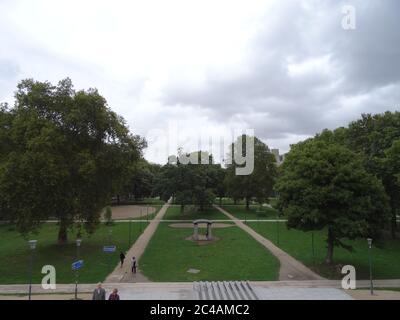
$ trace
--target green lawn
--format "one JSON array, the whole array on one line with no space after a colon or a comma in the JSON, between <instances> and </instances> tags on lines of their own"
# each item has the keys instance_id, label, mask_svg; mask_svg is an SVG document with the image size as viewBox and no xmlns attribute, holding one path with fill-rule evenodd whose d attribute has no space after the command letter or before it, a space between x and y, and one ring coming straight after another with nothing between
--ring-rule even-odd
<instances>
[{"instance_id":1,"label":"green lawn","mask_svg":"<svg viewBox=\"0 0 400 320\"><path fill-rule=\"evenodd\" d=\"M279 262L260 245L242 231L236 227L224 229L214 229L212 234L222 239L210 245L200 246L193 242L184 239L194 232L189 229L172 229L166 224L161 224L151 242L140 262L140 267L145 275L153 281L172 281L221 280L276 280L278 276ZM186 271L191 268L202 270L197 274L191 274Z\"/></svg>"},{"instance_id":2,"label":"green lawn","mask_svg":"<svg viewBox=\"0 0 400 320\"><path fill-rule=\"evenodd\" d=\"M227 205L222 207L236 218L242 220L247 220L270 219L276 219L277 217L278 212L274 209L266 207L262 207L261 210L259 205L250 205L250 207L248 211L245 206L246 205Z\"/></svg>"},{"instance_id":3,"label":"green lawn","mask_svg":"<svg viewBox=\"0 0 400 320\"><path fill-rule=\"evenodd\" d=\"M220 229L213 229L213 235L221 239L209 245L200 245L185 239L194 233L192 229L181 229L171 228L168 223L162 223L158 228L140 261L140 268L147 277L153 281L167 281L226 280L277 280L279 271L279 261L257 242L239 228L235 227ZM215 219L219 216L219 212L210 210L206 218ZM166 216L173 217L176 213L177 207L170 207ZM197 275L186 272L191 268L201 270Z\"/></svg>"},{"instance_id":4,"label":"green lawn","mask_svg":"<svg viewBox=\"0 0 400 320\"><path fill-rule=\"evenodd\" d=\"M104 280L108 273L108 261L111 261L112 270L119 261L119 252L124 251L128 248L129 236L129 223L115 223L109 227L101 224L96 232L90 237L84 235L80 252L80 259L84 260L85 266L80 272L80 281L83 283L94 283ZM35 252L33 279L34 283L40 283L42 278L41 269L45 265L52 265L56 267L57 277L57 283L73 283L75 274L71 271L71 263L76 260L76 253L75 238L71 235L69 244L61 247L56 244L58 226L54 223L45 223L38 234L30 237L38 240L37 248ZM30 254L28 247L27 241L21 237L18 233L9 226L0 226L0 284L10 284L27 283L28 279L28 266ZM144 221L140 227L140 223L131 223L131 242L133 243L140 234L140 229L144 229L147 225ZM117 252L110 256L102 252L102 247L109 244L109 230L112 229L111 244L117 245Z\"/></svg>"},{"instance_id":5,"label":"green lawn","mask_svg":"<svg viewBox=\"0 0 400 320\"><path fill-rule=\"evenodd\" d=\"M246 203L244 199L238 200L235 204L233 199L228 197L223 197L221 200L221 204L224 205L245 205L245 203ZM270 197L268 200L270 205L274 206L276 204L277 200L278 199L274 197ZM217 198L215 198L214 203L218 205L220 204L220 200L217 196ZM257 205L257 204L254 200L250 203L253 205Z\"/></svg>"},{"instance_id":6,"label":"green lawn","mask_svg":"<svg viewBox=\"0 0 400 320\"><path fill-rule=\"evenodd\" d=\"M355 252L350 252L342 248L335 247L334 254L334 263L336 267L328 267L323 263L326 255L326 239L327 235L325 231L314 232L314 241L315 263L314 265L312 250L312 233L295 230L288 230L284 222L279 223L279 230L276 222L250 222L248 225L265 237L278 244L278 231L279 233L279 246L288 253L322 275L329 278L338 279L343 277L337 269L338 265L351 265L355 266L357 279L369 279L368 250L366 239L358 239L354 241L346 241L344 242L353 245ZM373 277L376 279L387 279L400 278L400 269L399 265L400 259L400 240L387 240L383 246L379 248L375 246L372 249L373 271Z\"/></svg>"}]
</instances>

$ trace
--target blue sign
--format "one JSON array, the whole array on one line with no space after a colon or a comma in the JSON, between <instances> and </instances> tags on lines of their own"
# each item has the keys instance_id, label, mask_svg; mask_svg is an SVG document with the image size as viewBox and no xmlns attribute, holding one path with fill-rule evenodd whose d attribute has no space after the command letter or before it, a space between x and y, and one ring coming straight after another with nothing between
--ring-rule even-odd
<instances>
[{"instance_id":1,"label":"blue sign","mask_svg":"<svg viewBox=\"0 0 400 320\"><path fill-rule=\"evenodd\" d=\"M82 268L83 267L84 261L82 260L78 260L80 261L77 261L73 263L72 264L72 270L78 270Z\"/></svg>"},{"instance_id":2,"label":"blue sign","mask_svg":"<svg viewBox=\"0 0 400 320\"><path fill-rule=\"evenodd\" d=\"M103 248L103 252L110 253L112 253L116 251L116 246L104 246Z\"/></svg>"}]
</instances>

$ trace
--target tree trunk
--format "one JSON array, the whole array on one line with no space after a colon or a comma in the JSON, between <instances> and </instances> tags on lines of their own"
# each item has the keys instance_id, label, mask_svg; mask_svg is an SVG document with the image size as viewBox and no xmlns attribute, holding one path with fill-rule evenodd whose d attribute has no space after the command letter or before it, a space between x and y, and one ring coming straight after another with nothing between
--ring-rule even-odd
<instances>
[{"instance_id":1,"label":"tree trunk","mask_svg":"<svg viewBox=\"0 0 400 320\"><path fill-rule=\"evenodd\" d=\"M328 264L332 264L333 260L334 242L334 236L332 231L330 227L328 227L328 237L327 242L328 246L327 250L326 263Z\"/></svg>"},{"instance_id":2,"label":"tree trunk","mask_svg":"<svg viewBox=\"0 0 400 320\"><path fill-rule=\"evenodd\" d=\"M117 198L117 204L120 205L120 196L118 193Z\"/></svg>"},{"instance_id":3,"label":"tree trunk","mask_svg":"<svg viewBox=\"0 0 400 320\"><path fill-rule=\"evenodd\" d=\"M184 206L182 203L180 208L182 208L180 210L182 214L184 211Z\"/></svg>"},{"instance_id":4,"label":"tree trunk","mask_svg":"<svg viewBox=\"0 0 400 320\"><path fill-rule=\"evenodd\" d=\"M249 210L250 203L250 199L248 198L246 198L246 210Z\"/></svg>"},{"instance_id":5,"label":"tree trunk","mask_svg":"<svg viewBox=\"0 0 400 320\"><path fill-rule=\"evenodd\" d=\"M222 206L222 197L219 197L219 206Z\"/></svg>"},{"instance_id":6,"label":"tree trunk","mask_svg":"<svg viewBox=\"0 0 400 320\"><path fill-rule=\"evenodd\" d=\"M67 225L65 220L60 220L59 230L58 237L58 243L59 245L63 245L67 243L68 238L67 233Z\"/></svg>"},{"instance_id":7,"label":"tree trunk","mask_svg":"<svg viewBox=\"0 0 400 320\"><path fill-rule=\"evenodd\" d=\"M392 210L391 227L391 233L392 239L396 239L397 225L397 223L396 210L394 206L392 206Z\"/></svg>"}]
</instances>

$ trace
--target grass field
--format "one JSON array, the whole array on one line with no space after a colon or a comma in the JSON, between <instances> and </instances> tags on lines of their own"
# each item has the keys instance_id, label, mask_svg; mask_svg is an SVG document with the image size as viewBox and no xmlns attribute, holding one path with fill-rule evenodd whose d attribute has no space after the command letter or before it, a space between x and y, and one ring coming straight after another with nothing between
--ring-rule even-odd
<instances>
[{"instance_id":1,"label":"grass field","mask_svg":"<svg viewBox=\"0 0 400 320\"><path fill-rule=\"evenodd\" d=\"M283 222L279 223L279 230L277 222L251 222L247 224L256 231L276 244L288 253L322 275L328 278L338 279L343 277L337 267L338 265L353 265L356 269L356 273L357 279L369 279L368 250L366 239L358 239L354 241L346 241L344 242L353 246L355 252L350 252L342 248L335 247L334 252L334 263L336 267L329 267L324 264L324 260L326 255L326 239L327 235L325 231L320 231L314 232L314 243L315 265L312 250L312 233L295 230L288 230ZM400 278L400 240L387 240L382 247L372 246L373 277L376 279L387 279ZM279 245L278 242L278 233L279 235Z\"/></svg>"},{"instance_id":2,"label":"grass field","mask_svg":"<svg viewBox=\"0 0 400 320\"><path fill-rule=\"evenodd\" d=\"M222 205L243 205L243 207L246 203L247 202L243 199L237 201L236 204L235 203L233 199L228 197L223 197L221 200L221 202L219 198L215 198L214 203L218 205L221 203ZM268 197L268 201L271 206L273 206L276 204L277 200L278 199L274 197L270 197L269 199ZM251 203L251 205L258 205L254 199Z\"/></svg>"},{"instance_id":3,"label":"grass field","mask_svg":"<svg viewBox=\"0 0 400 320\"><path fill-rule=\"evenodd\" d=\"M124 251L128 248L129 236L129 223L115 223L111 226L106 226L102 223L96 232L90 237L84 235L80 252L80 259L83 259L85 264L83 268L80 272L80 282L85 283L95 283L104 280L107 275L109 270L108 265L110 260L112 270L119 261L119 252ZM38 240L34 261L33 278L33 283L40 283L42 278L41 269L44 265L52 265L56 267L57 277L57 283L74 283L75 275L71 269L71 263L76 261L76 251L75 238L71 235L69 244L61 247L56 244L58 226L54 223L48 223L43 225L38 234L29 237ZM28 265L30 257L30 250L28 247L27 241L9 226L0 226L0 284L16 284L28 282ZM147 225L146 221L141 223L131 223L131 243L133 243ZM117 252L110 256L102 252L102 246L110 244L117 246ZM109 230L112 230L111 242L109 240Z\"/></svg>"},{"instance_id":4,"label":"grass field","mask_svg":"<svg viewBox=\"0 0 400 320\"><path fill-rule=\"evenodd\" d=\"M140 261L140 267L144 274L152 281L178 281L215 280L278 280L279 264L278 260L248 235L237 227L233 227L221 229L213 229L213 235L221 239L209 245L201 245L184 239L193 234L193 229L173 229L166 223L162 223L158 228ZM219 212L210 210L205 217L216 220L219 216ZM173 217L179 207L170 207L166 216ZM198 274L187 273L190 268L201 270Z\"/></svg>"},{"instance_id":5,"label":"grass field","mask_svg":"<svg viewBox=\"0 0 400 320\"><path fill-rule=\"evenodd\" d=\"M277 210L267 207L262 207L261 210L259 205L251 205L248 211L244 205L226 205L222 207L236 218L242 220L247 220L270 219L276 219L278 214Z\"/></svg>"}]
</instances>

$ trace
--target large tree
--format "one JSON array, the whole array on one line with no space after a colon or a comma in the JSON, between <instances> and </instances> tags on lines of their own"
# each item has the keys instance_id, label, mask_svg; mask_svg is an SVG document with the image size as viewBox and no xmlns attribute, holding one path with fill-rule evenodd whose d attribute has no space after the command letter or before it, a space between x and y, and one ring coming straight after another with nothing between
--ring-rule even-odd
<instances>
[{"instance_id":1,"label":"large tree","mask_svg":"<svg viewBox=\"0 0 400 320\"><path fill-rule=\"evenodd\" d=\"M391 229L392 237L395 238L397 227L396 217L400 211L400 189L397 183L397 178L391 168L394 164L387 160L387 150L392 147L393 143L400 138L400 112L384 112L386 113L373 115L369 114L363 114L362 118L350 124L347 133L347 142L350 148L364 155L364 164L368 171L376 175L381 179L387 193L390 198L391 216Z\"/></svg>"},{"instance_id":2,"label":"large tree","mask_svg":"<svg viewBox=\"0 0 400 320\"><path fill-rule=\"evenodd\" d=\"M246 208L249 209L251 199L255 198L260 204L267 200L272 193L277 174L277 166L275 157L270 151L267 145L255 137L247 137L243 135L239 137L232 145L228 154L228 159L232 159L231 163L227 165L227 171L225 180L227 188L227 193L235 200L246 199ZM254 169L249 175L239 175L237 169L251 165L248 162L241 164L236 160L238 155L236 153L250 161L254 161ZM253 144L251 147L246 145L247 142ZM250 150L255 150L252 152L246 153ZM249 159L253 156L253 160Z\"/></svg>"},{"instance_id":3,"label":"large tree","mask_svg":"<svg viewBox=\"0 0 400 320\"><path fill-rule=\"evenodd\" d=\"M121 195L126 199L140 199L153 196L154 189L155 183L155 179L161 169L161 165L150 163L143 158L138 161L131 164L131 166L127 167L125 174L126 178L124 183L120 191L117 196L118 203Z\"/></svg>"},{"instance_id":4,"label":"large tree","mask_svg":"<svg viewBox=\"0 0 400 320\"><path fill-rule=\"evenodd\" d=\"M343 146L326 139L327 131L324 138L318 137L293 145L281 168L281 175L275 187L280 194L278 206L288 219L288 227L306 231L327 229L327 252L326 261L329 265L333 260L334 246L341 246L347 249L352 248L344 243L344 239L354 239L358 237L378 237L388 217L387 197L384 191L381 181L364 169L363 157Z\"/></svg>"},{"instance_id":5,"label":"large tree","mask_svg":"<svg viewBox=\"0 0 400 320\"><path fill-rule=\"evenodd\" d=\"M182 213L186 205L195 205L201 210L212 204L215 198L215 192L218 180L218 170L219 164L214 164L212 156L205 152L200 151L191 153L184 153L180 151L177 156L171 156L170 159L174 159L162 168L160 173L156 180L156 190L165 200L172 196L175 202L180 204ZM183 161L183 158L197 159L196 163ZM201 159L207 159L208 164L201 163Z\"/></svg>"},{"instance_id":6,"label":"large tree","mask_svg":"<svg viewBox=\"0 0 400 320\"><path fill-rule=\"evenodd\" d=\"M68 230L77 220L83 221L88 232L93 231L98 222L101 210L107 203L114 192L120 187L124 177L124 168L141 157L141 151L146 142L139 137L131 135L123 119L109 109L104 98L94 89L75 91L70 79L61 80L56 87L47 82L39 82L29 79L21 82L15 95L15 106L10 109L2 109L2 121L6 121L7 125L2 125L1 129L0 138L0 149L5 151L0 158L0 205L7 218L16 223L21 233L25 234L37 228L45 220L51 217L59 219L59 229L58 240L60 244L66 243Z\"/></svg>"}]
</instances>

